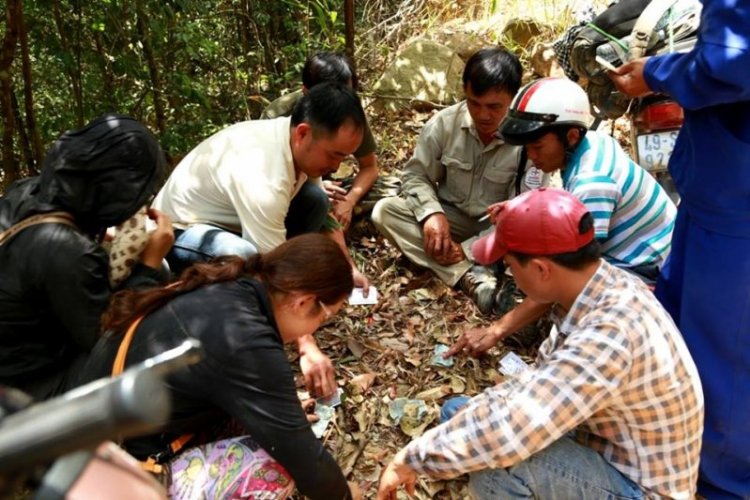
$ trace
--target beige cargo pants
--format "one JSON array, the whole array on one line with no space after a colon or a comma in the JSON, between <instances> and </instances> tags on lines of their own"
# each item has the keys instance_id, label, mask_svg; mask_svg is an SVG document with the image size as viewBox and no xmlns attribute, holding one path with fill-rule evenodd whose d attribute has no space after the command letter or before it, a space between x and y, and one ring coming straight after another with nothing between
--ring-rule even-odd
<instances>
[{"instance_id":1,"label":"beige cargo pants","mask_svg":"<svg viewBox=\"0 0 750 500\"><path fill-rule=\"evenodd\" d=\"M472 267L473 262L468 259L450 266L444 266L439 264L424 251L424 236L422 226L418 221L404 199L400 197L389 197L381 200L374 207L372 214L372 219L378 231L396 245L407 258L416 264L433 270L438 277L450 286L455 286L463 275ZM469 216L454 206L440 203L450 224L451 234L454 241L461 243L466 255L471 256L470 246L483 231L487 231L491 226L489 221L478 222L477 218Z\"/></svg>"}]
</instances>

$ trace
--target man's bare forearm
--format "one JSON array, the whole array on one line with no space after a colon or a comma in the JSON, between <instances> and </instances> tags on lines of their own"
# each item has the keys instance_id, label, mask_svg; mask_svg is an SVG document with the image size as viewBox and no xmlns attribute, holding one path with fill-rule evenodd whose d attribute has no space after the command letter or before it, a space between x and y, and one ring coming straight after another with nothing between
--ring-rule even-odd
<instances>
[{"instance_id":1,"label":"man's bare forearm","mask_svg":"<svg viewBox=\"0 0 750 500\"><path fill-rule=\"evenodd\" d=\"M378 177L379 171L377 163L377 158L374 152L357 159L359 164L359 171L355 177L351 188L346 196L347 201L353 206L357 204L364 195L371 189Z\"/></svg>"}]
</instances>

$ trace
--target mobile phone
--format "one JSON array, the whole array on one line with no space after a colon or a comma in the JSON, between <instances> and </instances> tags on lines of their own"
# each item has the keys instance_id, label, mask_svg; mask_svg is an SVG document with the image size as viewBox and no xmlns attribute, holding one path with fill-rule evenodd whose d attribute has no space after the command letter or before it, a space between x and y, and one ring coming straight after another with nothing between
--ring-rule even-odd
<instances>
[{"instance_id":1,"label":"mobile phone","mask_svg":"<svg viewBox=\"0 0 750 500\"><path fill-rule=\"evenodd\" d=\"M610 71L617 71L617 67L615 66L611 63L600 56L597 55L594 60L599 64L606 69Z\"/></svg>"}]
</instances>

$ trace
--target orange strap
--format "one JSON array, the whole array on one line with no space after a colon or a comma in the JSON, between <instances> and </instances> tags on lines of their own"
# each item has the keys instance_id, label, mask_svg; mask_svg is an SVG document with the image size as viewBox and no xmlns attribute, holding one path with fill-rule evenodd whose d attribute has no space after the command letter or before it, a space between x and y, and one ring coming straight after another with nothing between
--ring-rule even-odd
<instances>
[{"instance_id":1,"label":"orange strap","mask_svg":"<svg viewBox=\"0 0 750 500\"><path fill-rule=\"evenodd\" d=\"M135 332L143 318L143 315L134 320L123 337L114 362L112 372L112 376L118 376L123 373L128 350Z\"/></svg>"},{"instance_id":2,"label":"orange strap","mask_svg":"<svg viewBox=\"0 0 750 500\"><path fill-rule=\"evenodd\" d=\"M155 457L150 457L143 461L139 461L142 470L156 474L161 474L163 471L163 467L161 464L157 463Z\"/></svg>"},{"instance_id":3,"label":"orange strap","mask_svg":"<svg viewBox=\"0 0 750 500\"><path fill-rule=\"evenodd\" d=\"M143 315L134 320L123 337L120 345L113 365L112 376L119 376L124 370L128 350L133 338L135 331L143 319ZM180 436L169 444L169 448L174 455L178 452L195 436L191 432ZM160 474L163 470L163 466L156 461L155 457L149 457L147 460L139 462L142 469L155 474Z\"/></svg>"}]
</instances>

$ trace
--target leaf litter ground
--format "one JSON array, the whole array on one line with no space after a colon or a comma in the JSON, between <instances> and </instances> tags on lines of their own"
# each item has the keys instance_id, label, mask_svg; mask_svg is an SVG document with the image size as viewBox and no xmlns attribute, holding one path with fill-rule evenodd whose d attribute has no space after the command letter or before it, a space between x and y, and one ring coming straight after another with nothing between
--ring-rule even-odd
<instances>
[{"instance_id":1,"label":"leaf litter ground","mask_svg":"<svg viewBox=\"0 0 750 500\"><path fill-rule=\"evenodd\" d=\"M342 403L322 438L350 481L357 481L365 492L365 498L375 498L379 474L398 450L438 422L440 405L454 395L472 396L503 379L497 368L501 357L511 349L528 363L535 358L538 342L527 348L509 339L479 360L458 354L450 367L433 365L436 345L451 345L466 329L488 325L494 318L481 315L469 298L445 285L428 270L414 266L375 230L366 213L356 220L349 235L350 248L358 264L381 293L377 304L366 306L346 305L336 317L316 334L318 343L334 362L339 385L345 392ZM381 178L398 177L403 164L410 157L421 126L433 114L405 111L398 115L372 117L371 125L381 140ZM416 497L420 499L467 499L466 479L433 482L420 477ZM394 410L404 410L397 424L393 416ZM304 390L302 378L298 376L299 390ZM296 361L297 354L290 351L291 358Z\"/></svg>"}]
</instances>

